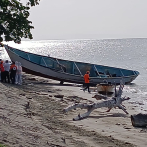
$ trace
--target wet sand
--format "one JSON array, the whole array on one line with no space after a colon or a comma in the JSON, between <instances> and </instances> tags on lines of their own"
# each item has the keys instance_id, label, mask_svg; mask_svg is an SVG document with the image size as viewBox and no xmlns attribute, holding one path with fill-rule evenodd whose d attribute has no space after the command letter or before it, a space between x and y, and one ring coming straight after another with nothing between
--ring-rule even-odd
<instances>
[{"instance_id":1,"label":"wet sand","mask_svg":"<svg viewBox=\"0 0 147 147\"><path fill-rule=\"evenodd\" d=\"M135 146L142 147L147 147L147 142L146 138L147 134L147 128L135 128L132 126L130 116L134 114L138 113L134 106L128 100L123 103L126 107L129 114L125 114L122 110L118 109L113 109L109 112L106 112L106 108L97 109L92 112L88 118L82 120L76 121L71 120L75 117L80 113L87 112L84 110L79 109L70 111L66 113L63 112L63 109L70 105L74 103L87 103L100 102L97 100L91 97L97 93L92 91L91 94L82 91L80 85L67 83L60 85L58 81L51 80L23 73L23 85L15 85L4 83L0 83L0 89L1 87L0 96L0 143L4 144L9 147L131 147Z\"/></svg>"}]
</instances>

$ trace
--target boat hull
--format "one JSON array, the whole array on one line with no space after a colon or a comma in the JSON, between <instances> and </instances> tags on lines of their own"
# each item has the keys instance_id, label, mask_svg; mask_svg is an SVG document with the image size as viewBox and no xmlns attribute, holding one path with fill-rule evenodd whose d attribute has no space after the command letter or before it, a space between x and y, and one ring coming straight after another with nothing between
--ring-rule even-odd
<instances>
[{"instance_id":1,"label":"boat hull","mask_svg":"<svg viewBox=\"0 0 147 147\"><path fill-rule=\"evenodd\" d=\"M67 73L63 71L59 71L53 70L47 67L42 66L25 59L22 57L18 55L11 50L10 50L8 46L5 45L6 50L12 62L13 61L17 61L21 62L22 66L24 72L35 75L39 76L56 80L63 82L77 83L82 84L84 83L84 80L83 75L76 75ZM136 75L130 75L132 76L116 77L112 77L106 78L108 77L90 77L90 82L92 85L96 85L100 83L103 83L103 81L106 81L113 84L119 84L122 79L125 85L126 84L131 82L138 76Z\"/></svg>"}]
</instances>

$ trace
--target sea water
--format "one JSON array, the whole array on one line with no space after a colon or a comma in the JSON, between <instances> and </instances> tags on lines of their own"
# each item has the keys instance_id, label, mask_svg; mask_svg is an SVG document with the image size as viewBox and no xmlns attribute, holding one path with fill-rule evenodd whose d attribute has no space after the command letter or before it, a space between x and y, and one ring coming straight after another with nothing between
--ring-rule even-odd
<instances>
[{"instance_id":1,"label":"sea water","mask_svg":"<svg viewBox=\"0 0 147 147\"><path fill-rule=\"evenodd\" d=\"M24 41L23 40L21 44L16 44L12 42L5 43L11 46L29 52L35 53L37 54L49 56L68 60L85 62L98 64L123 68L140 71L140 75L130 84L125 86L123 92L123 96L128 96L132 99L128 101L134 105L135 105L139 112L146 112L147 110L147 39L104 39L102 40L53 40L31 41ZM8 55L5 50L1 50L1 58L5 59L9 59Z\"/></svg>"}]
</instances>

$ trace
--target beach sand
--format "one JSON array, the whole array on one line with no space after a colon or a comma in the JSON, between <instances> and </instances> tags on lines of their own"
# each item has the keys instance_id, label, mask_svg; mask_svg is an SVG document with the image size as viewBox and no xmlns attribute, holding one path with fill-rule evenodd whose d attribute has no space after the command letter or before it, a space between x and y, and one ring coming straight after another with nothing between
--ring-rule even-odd
<instances>
[{"instance_id":1,"label":"beach sand","mask_svg":"<svg viewBox=\"0 0 147 147\"><path fill-rule=\"evenodd\" d=\"M73 118L80 114L86 112L86 110L80 109L70 111L66 113L63 112L63 109L72 104L77 103L87 103L100 102L92 97L97 93L93 92L90 93L81 91L81 85L76 84L66 83L62 85L59 84L59 81L43 78L23 73L23 85L16 85L4 83L0 83L0 89L1 87L0 96L0 143L4 144L8 147L131 147L135 146L142 147L147 147L147 128L137 128L133 127L131 122L130 115L138 113L134 105L128 101L126 101L123 103L126 107L129 114L125 114L121 109L113 109L109 112L106 112L107 108L100 108L93 111L88 118L81 120L77 121L73 121Z\"/></svg>"}]
</instances>

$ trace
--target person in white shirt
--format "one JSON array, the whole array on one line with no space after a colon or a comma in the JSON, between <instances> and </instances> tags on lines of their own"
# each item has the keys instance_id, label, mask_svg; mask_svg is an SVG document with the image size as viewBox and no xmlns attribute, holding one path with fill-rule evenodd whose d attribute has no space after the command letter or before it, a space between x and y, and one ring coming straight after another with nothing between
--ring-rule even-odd
<instances>
[{"instance_id":1,"label":"person in white shirt","mask_svg":"<svg viewBox=\"0 0 147 147\"><path fill-rule=\"evenodd\" d=\"M16 63L14 64L18 67L17 68L15 79L15 84L22 85L22 67L20 62L17 62L17 65Z\"/></svg>"},{"instance_id":2,"label":"person in white shirt","mask_svg":"<svg viewBox=\"0 0 147 147\"><path fill-rule=\"evenodd\" d=\"M6 83L8 79L8 83L10 83L10 74L9 76L10 65L8 61L7 59L3 65L4 67L5 72L4 70L4 80ZM6 79L7 79L7 80L6 81Z\"/></svg>"}]
</instances>

